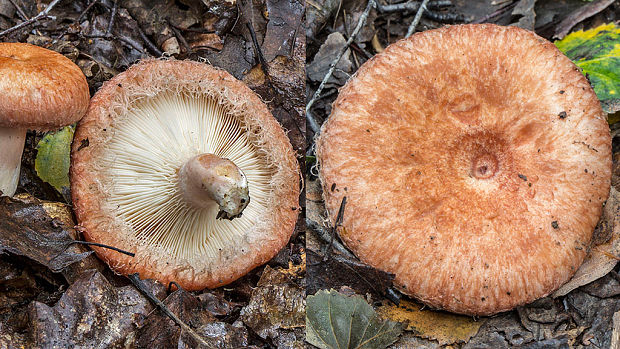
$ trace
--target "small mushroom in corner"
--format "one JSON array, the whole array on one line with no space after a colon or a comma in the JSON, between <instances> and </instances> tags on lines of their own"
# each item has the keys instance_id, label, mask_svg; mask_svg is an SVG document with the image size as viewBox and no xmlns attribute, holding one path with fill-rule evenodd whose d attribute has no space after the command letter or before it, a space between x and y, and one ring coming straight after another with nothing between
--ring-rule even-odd
<instances>
[{"instance_id":1,"label":"small mushroom in corner","mask_svg":"<svg viewBox=\"0 0 620 349\"><path fill-rule=\"evenodd\" d=\"M78 121L85 113L89 104L90 95L86 78L78 66L59 53L33 45L22 43L0 43L0 190L4 196L14 196L19 179L21 160L27 130L32 129L41 131L54 130Z\"/></svg>"},{"instance_id":2,"label":"small mushroom in corner","mask_svg":"<svg viewBox=\"0 0 620 349\"><path fill-rule=\"evenodd\" d=\"M482 24L450 26L422 32L393 44L364 64L339 92L317 141L317 155L327 211L333 224L344 192L329 190L332 182L349 189L341 239L364 262L395 275L395 284L404 286L402 291L433 307L471 315L488 315L509 310L547 295L569 280L584 259L586 252L572 247L571 240L589 242L610 189L611 163L611 139L608 124L599 102L584 76L553 44L528 31L515 27ZM570 116L558 123L558 111L570 111ZM583 176L584 164L598 176ZM372 127L374 139L369 143L366 130ZM567 92L557 99L557 90ZM575 142L587 141L591 148Z\"/></svg>"},{"instance_id":3,"label":"small mushroom in corner","mask_svg":"<svg viewBox=\"0 0 620 349\"><path fill-rule=\"evenodd\" d=\"M299 169L292 147L284 131L257 95L226 72L198 62L167 60L145 60L118 75L104 85L93 98L89 110L77 127L72 151L71 184L75 213L86 240L112 246L136 253L134 258L110 250L94 247L96 253L116 271L124 274L139 273L141 278L154 278L166 284L172 281L189 290L218 287L230 283L273 257L288 241L293 231L299 210L289 209L299 205ZM81 146L81 140L88 139L88 147Z\"/></svg>"}]
</instances>

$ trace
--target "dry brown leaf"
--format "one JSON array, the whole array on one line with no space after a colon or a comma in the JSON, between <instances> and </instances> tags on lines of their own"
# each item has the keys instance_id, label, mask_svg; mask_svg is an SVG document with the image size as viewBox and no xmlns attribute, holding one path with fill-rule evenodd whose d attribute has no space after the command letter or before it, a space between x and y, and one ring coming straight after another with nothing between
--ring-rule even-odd
<instances>
[{"instance_id":1,"label":"dry brown leaf","mask_svg":"<svg viewBox=\"0 0 620 349\"><path fill-rule=\"evenodd\" d=\"M195 39L190 42L190 46L192 49L201 48L210 48L219 51L223 50L223 41L221 37L214 33L209 33L205 34L200 34L195 37Z\"/></svg>"},{"instance_id":2,"label":"dry brown leaf","mask_svg":"<svg viewBox=\"0 0 620 349\"><path fill-rule=\"evenodd\" d=\"M602 220L606 222L612 233L611 238L605 243L593 247L587 256L584 262L569 282L565 284L552 294L553 298L563 296L575 289L598 279L604 276L612 270L618 262L618 257L620 254L620 193L612 185L609 197L604 208Z\"/></svg>"},{"instance_id":3,"label":"dry brown leaf","mask_svg":"<svg viewBox=\"0 0 620 349\"><path fill-rule=\"evenodd\" d=\"M386 302L376 310L381 317L400 322L408 322L407 331L414 331L419 337L430 339L437 340L440 345L450 344L460 342L466 342L478 332L486 320L475 320L471 317L426 309L421 311L421 305L411 301L402 300L398 306Z\"/></svg>"}]
</instances>

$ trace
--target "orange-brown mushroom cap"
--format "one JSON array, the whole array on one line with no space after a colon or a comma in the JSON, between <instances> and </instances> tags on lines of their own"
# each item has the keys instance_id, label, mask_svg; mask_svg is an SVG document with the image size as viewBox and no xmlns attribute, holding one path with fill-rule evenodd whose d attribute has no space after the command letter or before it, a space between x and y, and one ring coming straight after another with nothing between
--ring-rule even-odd
<instances>
[{"instance_id":1,"label":"orange-brown mushroom cap","mask_svg":"<svg viewBox=\"0 0 620 349\"><path fill-rule=\"evenodd\" d=\"M585 77L553 44L526 30L485 24L452 26L420 33L392 45L363 65L341 91L317 141L317 151L327 210L334 221L343 195L348 197L340 236L362 261L395 274L395 283L405 292L432 306L459 313L486 315L508 310L547 295L568 280L583 261L610 187L611 163L611 139L608 125L597 98Z\"/></svg>"},{"instance_id":2,"label":"orange-brown mushroom cap","mask_svg":"<svg viewBox=\"0 0 620 349\"><path fill-rule=\"evenodd\" d=\"M33 45L21 43L0 43L0 122L0 127L11 127L27 129L46 130L56 129L73 123L79 120L87 110L90 98L88 85L85 77L79 67L62 55L56 52Z\"/></svg>"},{"instance_id":3,"label":"orange-brown mushroom cap","mask_svg":"<svg viewBox=\"0 0 620 349\"><path fill-rule=\"evenodd\" d=\"M271 258L287 243L293 231L298 211L299 171L292 147L283 130L259 97L246 86L226 72L198 62L167 60L148 60L135 65L106 83L93 98L88 112L78 125L72 148L71 182L73 202L77 218L86 239L120 248L137 254L133 258L107 249L95 248L96 253L115 270L125 274L138 272L142 278L154 278L164 283L175 281L182 287L191 290L217 287L230 283ZM205 152L229 160L239 168L247 179L250 201L240 217L232 219L217 219L218 205L196 206L186 200L179 182L179 172L184 163Z\"/></svg>"}]
</instances>

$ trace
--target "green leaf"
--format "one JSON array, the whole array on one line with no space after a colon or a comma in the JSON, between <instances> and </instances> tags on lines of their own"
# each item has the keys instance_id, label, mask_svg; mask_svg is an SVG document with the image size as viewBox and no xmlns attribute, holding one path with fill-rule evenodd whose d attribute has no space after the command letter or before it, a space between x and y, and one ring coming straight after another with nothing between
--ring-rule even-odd
<instances>
[{"instance_id":1,"label":"green leaf","mask_svg":"<svg viewBox=\"0 0 620 349\"><path fill-rule=\"evenodd\" d=\"M555 45L578 66L582 69L583 73L588 77L598 97L602 104L604 111L608 113L613 113L620 110L620 27L616 27L613 23L602 25L596 28L586 31L580 31L571 33L562 40L555 42Z\"/></svg>"},{"instance_id":2,"label":"green leaf","mask_svg":"<svg viewBox=\"0 0 620 349\"><path fill-rule=\"evenodd\" d=\"M47 133L40 141L37 146L37 155L35 161L35 169L39 177L44 181L50 184L57 190L67 199L69 195L70 182L69 179L70 155L70 148L73 138L75 126L71 125L63 128L59 131Z\"/></svg>"},{"instance_id":3,"label":"green leaf","mask_svg":"<svg viewBox=\"0 0 620 349\"><path fill-rule=\"evenodd\" d=\"M397 322L381 320L373 308L361 296L345 296L333 290L322 290L313 295L308 297L306 311L306 341L313 345L322 349L351 349L355 348L364 349L384 348L395 342L403 329L403 325Z\"/></svg>"}]
</instances>

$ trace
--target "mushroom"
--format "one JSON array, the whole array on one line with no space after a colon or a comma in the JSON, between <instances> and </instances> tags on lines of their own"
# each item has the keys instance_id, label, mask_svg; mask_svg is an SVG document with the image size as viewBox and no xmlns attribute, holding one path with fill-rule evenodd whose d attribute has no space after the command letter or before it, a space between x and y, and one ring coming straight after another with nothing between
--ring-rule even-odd
<instances>
[{"instance_id":1,"label":"mushroom","mask_svg":"<svg viewBox=\"0 0 620 349\"><path fill-rule=\"evenodd\" d=\"M273 257L287 242L293 232L299 210L299 169L292 147L284 131L257 95L226 72L198 62L167 60L145 60L111 79L94 96L87 114L77 126L72 151L71 180L72 195L76 216L86 240L112 246L135 253L134 258L108 249L95 248L96 254L121 274L139 273L142 278L154 278L166 284L173 281L188 290L218 287L230 283Z\"/></svg>"},{"instance_id":2,"label":"mushroom","mask_svg":"<svg viewBox=\"0 0 620 349\"><path fill-rule=\"evenodd\" d=\"M57 129L73 123L79 120L87 110L90 97L87 81L80 68L61 54L33 45L21 43L0 43L0 115L0 190L4 196L14 196L19 179L21 160L27 128L42 131Z\"/></svg>"},{"instance_id":3,"label":"mushroom","mask_svg":"<svg viewBox=\"0 0 620 349\"><path fill-rule=\"evenodd\" d=\"M393 44L364 64L341 90L317 141L317 151L326 207L333 223L344 195L347 199L340 238L364 262L395 275L395 284L404 292L431 306L462 314L487 315L509 310L549 294L569 279L583 261L610 187L611 163L611 141L609 128L596 96L580 70L552 44L533 33L519 28L485 24L450 26L417 34Z\"/></svg>"}]
</instances>

